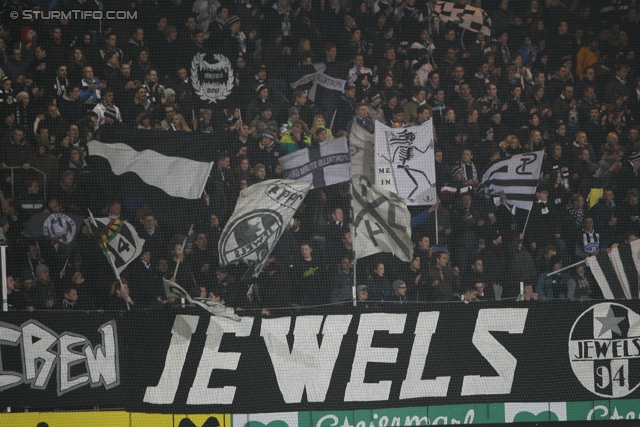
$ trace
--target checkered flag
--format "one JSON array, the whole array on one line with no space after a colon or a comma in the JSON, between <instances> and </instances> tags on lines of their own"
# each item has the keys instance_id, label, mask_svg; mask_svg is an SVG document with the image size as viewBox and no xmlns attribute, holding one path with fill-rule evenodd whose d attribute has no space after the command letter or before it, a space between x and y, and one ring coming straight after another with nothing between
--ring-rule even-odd
<instances>
[{"instance_id":1,"label":"checkered flag","mask_svg":"<svg viewBox=\"0 0 640 427\"><path fill-rule=\"evenodd\" d=\"M442 1L439 2L434 10L434 18L445 23L451 22L456 24L460 27L476 33L480 32L487 36L491 36L491 20L483 9L468 5L465 5L464 8L456 7L455 3Z\"/></svg>"}]
</instances>

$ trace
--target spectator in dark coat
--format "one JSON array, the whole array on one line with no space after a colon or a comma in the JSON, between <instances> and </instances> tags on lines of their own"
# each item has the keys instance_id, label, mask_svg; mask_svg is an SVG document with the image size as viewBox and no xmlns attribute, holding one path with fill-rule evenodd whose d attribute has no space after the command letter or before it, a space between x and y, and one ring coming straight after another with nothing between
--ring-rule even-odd
<instances>
[{"instance_id":1,"label":"spectator in dark coat","mask_svg":"<svg viewBox=\"0 0 640 427\"><path fill-rule=\"evenodd\" d=\"M610 188L605 188L602 196L598 202L589 210L589 214L594 220L594 228L600 235L600 248L604 249L609 248L612 244L617 242L618 237L617 222L617 205L614 200L614 191Z\"/></svg>"},{"instance_id":2,"label":"spectator in dark coat","mask_svg":"<svg viewBox=\"0 0 640 427\"><path fill-rule=\"evenodd\" d=\"M460 292L460 278L455 270L448 265L449 261L449 256L447 252L438 252L436 255L435 268L427 274L425 285L426 301L450 301L454 293ZM423 293L419 291L419 296Z\"/></svg>"},{"instance_id":3,"label":"spectator in dark coat","mask_svg":"<svg viewBox=\"0 0 640 427\"><path fill-rule=\"evenodd\" d=\"M36 280L34 284L37 292L36 309L51 309L55 307L56 296L55 285L50 278L50 272L48 266L41 264L36 267Z\"/></svg>"},{"instance_id":4,"label":"spectator in dark coat","mask_svg":"<svg viewBox=\"0 0 640 427\"><path fill-rule=\"evenodd\" d=\"M351 300L352 294L352 289L354 282L353 264L348 257L343 257L337 265L337 270L334 276L332 284L331 303L338 303Z\"/></svg>"}]
</instances>

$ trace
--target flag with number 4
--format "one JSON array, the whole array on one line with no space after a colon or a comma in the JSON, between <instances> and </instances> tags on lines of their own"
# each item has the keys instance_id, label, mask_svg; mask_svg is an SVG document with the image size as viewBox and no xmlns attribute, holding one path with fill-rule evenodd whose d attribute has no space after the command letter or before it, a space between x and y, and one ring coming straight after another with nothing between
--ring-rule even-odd
<instances>
[{"instance_id":1,"label":"flag with number 4","mask_svg":"<svg viewBox=\"0 0 640 427\"><path fill-rule=\"evenodd\" d=\"M95 222L98 228L94 232L94 236L98 237L98 242L105 255L111 260L113 265L119 274L133 261L141 255L145 241L139 237L137 232L133 226L127 222L122 220L106 217L102 218L95 218Z\"/></svg>"}]
</instances>

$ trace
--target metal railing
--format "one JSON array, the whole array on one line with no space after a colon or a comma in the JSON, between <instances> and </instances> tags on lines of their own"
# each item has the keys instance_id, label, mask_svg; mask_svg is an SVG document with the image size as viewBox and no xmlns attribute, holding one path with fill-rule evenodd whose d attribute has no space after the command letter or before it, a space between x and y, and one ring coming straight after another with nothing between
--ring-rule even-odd
<instances>
[{"instance_id":1,"label":"metal railing","mask_svg":"<svg viewBox=\"0 0 640 427\"><path fill-rule=\"evenodd\" d=\"M15 200L15 170L25 170L20 166L16 166L14 167L8 167L0 169L1 170L10 170L11 178L11 198ZM37 169L38 168L31 167L24 172L28 172L32 171L42 175L43 179L43 195L45 202L47 199L47 178L46 173Z\"/></svg>"}]
</instances>

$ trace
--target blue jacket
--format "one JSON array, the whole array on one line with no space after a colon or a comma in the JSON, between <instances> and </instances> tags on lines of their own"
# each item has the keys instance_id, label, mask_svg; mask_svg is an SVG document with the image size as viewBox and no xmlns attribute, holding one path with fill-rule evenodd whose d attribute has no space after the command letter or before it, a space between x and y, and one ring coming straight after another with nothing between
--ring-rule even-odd
<instances>
[{"instance_id":1,"label":"blue jacket","mask_svg":"<svg viewBox=\"0 0 640 427\"><path fill-rule=\"evenodd\" d=\"M92 83L83 78L81 82L80 89L80 98L84 103L89 104L98 104L101 98L99 95L102 88L99 80L94 76ZM91 91L91 86L94 82L98 87L96 91Z\"/></svg>"}]
</instances>

